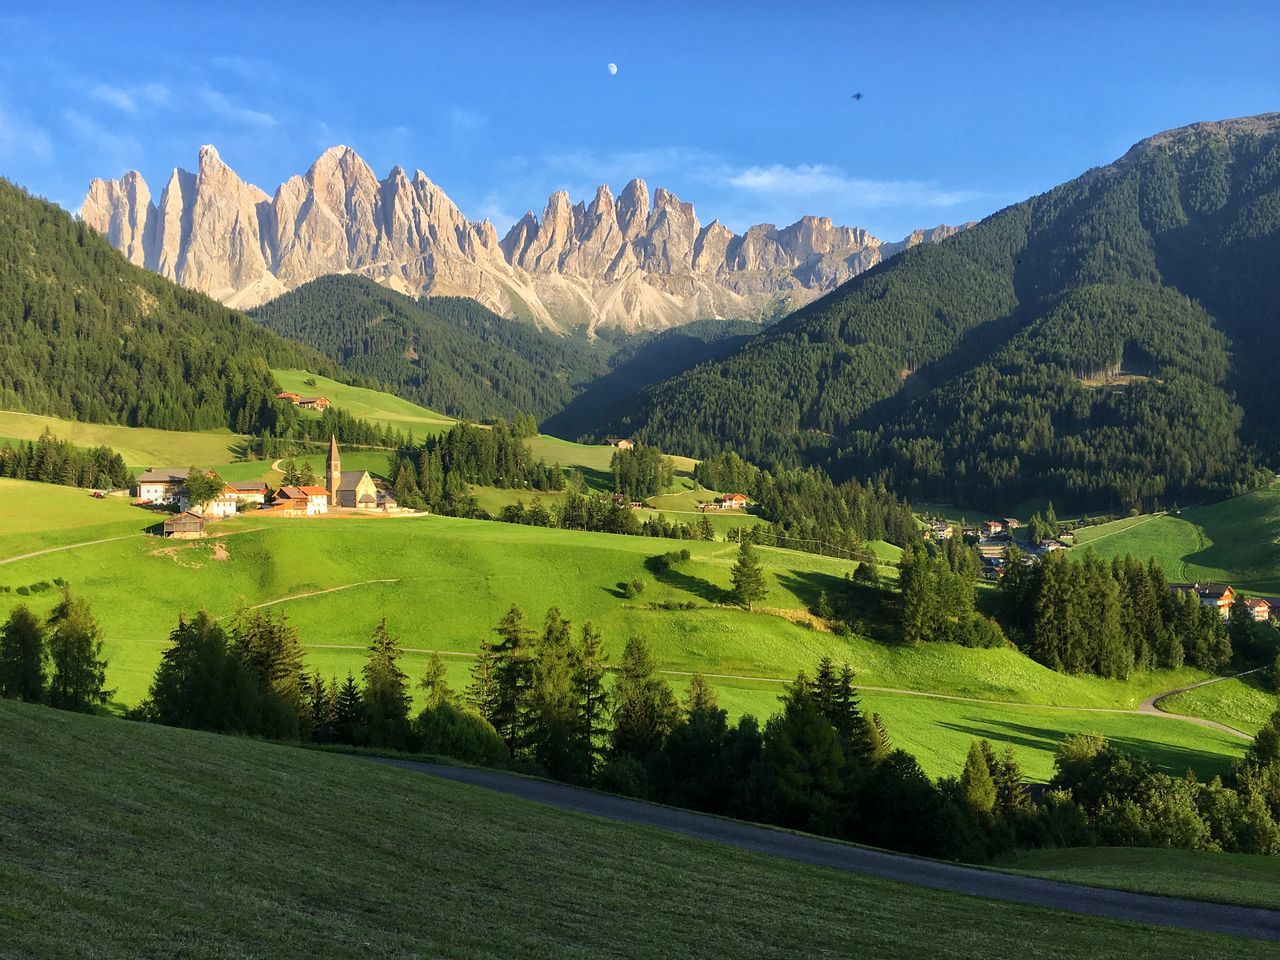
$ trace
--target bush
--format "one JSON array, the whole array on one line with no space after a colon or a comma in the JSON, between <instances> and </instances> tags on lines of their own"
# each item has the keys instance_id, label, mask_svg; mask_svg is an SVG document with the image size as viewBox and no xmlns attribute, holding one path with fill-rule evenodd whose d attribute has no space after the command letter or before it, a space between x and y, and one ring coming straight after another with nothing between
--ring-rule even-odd
<instances>
[{"instance_id":1,"label":"bush","mask_svg":"<svg viewBox=\"0 0 1280 960\"><path fill-rule=\"evenodd\" d=\"M506 745L489 722L475 712L446 702L442 702L422 710L415 722L416 733L421 742L421 750L426 753L449 757L478 765L495 766L505 764L508 758Z\"/></svg>"},{"instance_id":2,"label":"bush","mask_svg":"<svg viewBox=\"0 0 1280 960\"><path fill-rule=\"evenodd\" d=\"M28 587L24 586L19 586L16 591L18 595L24 596L28 596L31 592Z\"/></svg>"},{"instance_id":3,"label":"bush","mask_svg":"<svg viewBox=\"0 0 1280 960\"><path fill-rule=\"evenodd\" d=\"M680 564L688 561L692 557L688 548L677 551L672 551L649 558L646 564L657 574L661 574Z\"/></svg>"},{"instance_id":4,"label":"bush","mask_svg":"<svg viewBox=\"0 0 1280 960\"><path fill-rule=\"evenodd\" d=\"M634 579L620 585L624 594L628 599L632 599L636 597L644 591L646 585L644 580L639 579Z\"/></svg>"}]
</instances>

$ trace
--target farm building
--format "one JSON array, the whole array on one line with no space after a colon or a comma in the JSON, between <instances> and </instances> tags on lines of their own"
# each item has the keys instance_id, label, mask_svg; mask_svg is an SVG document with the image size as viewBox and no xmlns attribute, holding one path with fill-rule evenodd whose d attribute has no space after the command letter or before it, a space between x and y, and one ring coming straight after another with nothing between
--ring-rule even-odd
<instances>
[{"instance_id":1,"label":"farm building","mask_svg":"<svg viewBox=\"0 0 1280 960\"><path fill-rule=\"evenodd\" d=\"M330 406L330 402L325 396L313 396L311 397L301 397L293 403L300 408L318 410L325 410Z\"/></svg>"},{"instance_id":2,"label":"farm building","mask_svg":"<svg viewBox=\"0 0 1280 960\"><path fill-rule=\"evenodd\" d=\"M1023 525L1020 520L1013 518L1004 518L1003 523L1006 530L1011 531L1019 528Z\"/></svg>"},{"instance_id":3,"label":"farm building","mask_svg":"<svg viewBox=\"0 0 1280 960\"><path fill-rule=\"evenodd\" d=\"M989 538L1005 532L1005 522L998 520L983 521L979 528L980 537Z\"/></svg>"},{"instance_id":4,"label":"farm building","mask_svg":"<svg viewBox=\"0 0 1280 960\"><path fill-rule=\"evenodd\" d=\"M250 504L261 505L265 503L269 491L267 484L263 481L248 481L244 482L234 482L227 485L228 490L233 494L239 504Z\"/></svg>"},{"instance_id":5,"label":"farm building","mask_svg":"<svg viewBox=\"0 0 1280 960\"><path fill-rule=\"evenodd\" d=\"M201 515L207 518L225 518L233 516L237 513L239 501L229 487L224 486L223 490L211 500L203 504L194 504L189 500L185 488L179 496L179 507L180 511Z\"/></svg>"},{"instance_id":6,"label":"farm building","mask_svg":"<svg viewBox=\"0 0 1280 960\"><path fill-rule=\"evenodd\" d=\"M204 536L205 518L196 514L186 512L182 512L166 519L163 524L163 536L167 538L192 539Z\"/></svg>"},{"instance_id":7,"label":"farm building","mask_svg":"<svg viewBox=\"0 0 1280 960\"><path fill-rule=\"evenodd\" d=\"M284 400L296 405L302 399L300 395L295 392L289 391L284 391L277 394L277 399Z\"/></svg>"},{"instance_id":8,"label":"farm building","mask_svg":"<svg viewBox=\"0 0 1280 960\"><path fill-rule=\"evenodd\" d=\"M716 502L721 509L742 509L746 507L748 503L748 498L744 495L740 493L731 493L718 498Z\"/></svg>"},{"instance_id":9,"label":"farm building","mask_svg":"<svg viewBox=\"0 0 1280 960\"><path fill-rule=\"evenodd\" d=\"M1174 583L1170 585L1171 591L1177 594L1193 593L1197 597L1201 605L1216 608L1224 619L1228 617L1236 595L1235 589L1228 585Z\"/></svg>"},{"instance_id":10,"label":"farm building","mask_svg":"<svg viewBox=\"0 0 1280 960\"><path fill-rule=\"evenodd\" d=\"M626 438L607 438L606 443L611 446L621 450L630 450L634 448L635 444L633 440Z\"/></svg>"},{"instance_id":11,"label":"farm building","mask_svg":"<svg viewBox=\"0 0 1280 960\"><path fill-rule=\"evenodd\" d=\"M282 486L277 490L272 506L273 510L300 515L310 516L327 513L329 505L329 492L326 488L318 486Z\"/></svg>"},{"instance_id":12,"label":"farm building","mask_svg":"<svg viewBox=\"0 0 1280 960\"><path fill-rule=\"evenodd\" d=\"M172 504L177 502L190 468L150 468L137 477L136 502L143 503Z\"/></svg>"}]
</instances>

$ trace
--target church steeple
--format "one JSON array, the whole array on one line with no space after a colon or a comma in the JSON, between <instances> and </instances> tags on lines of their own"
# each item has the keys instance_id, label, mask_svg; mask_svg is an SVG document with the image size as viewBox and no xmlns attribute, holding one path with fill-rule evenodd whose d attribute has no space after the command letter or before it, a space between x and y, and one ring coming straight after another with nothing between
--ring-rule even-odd
<instances>
[{"instance_id":1,"label":"church steeple","mask_svg":"<svg viewBox=\"0 0 1280 960\"><path fill-rule=\"evenodd\" d=\"M326 464L326 483L329 494L329 502L331 506L338 506L338 490L341 478L341 463L339 451L335 436L331 434L331 441Z\"/></svg>"}]
</instances>

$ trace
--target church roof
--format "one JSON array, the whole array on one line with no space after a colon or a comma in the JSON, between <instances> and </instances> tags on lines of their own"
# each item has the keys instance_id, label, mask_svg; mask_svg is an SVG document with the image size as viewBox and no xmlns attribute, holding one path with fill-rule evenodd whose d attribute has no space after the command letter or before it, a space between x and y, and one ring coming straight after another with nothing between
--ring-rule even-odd
<instances>
[{"instance_id":1,"label":"church roof","mask_svg":"<svg viewBox=\"0 0 1280 960\"><path fill-rule=\"evenodd\" d=\"M357 471L342 471L339 476L338 490L355 490L364 479L370 477L367 471L355 470Z\"/></svg>"}]
</instances>

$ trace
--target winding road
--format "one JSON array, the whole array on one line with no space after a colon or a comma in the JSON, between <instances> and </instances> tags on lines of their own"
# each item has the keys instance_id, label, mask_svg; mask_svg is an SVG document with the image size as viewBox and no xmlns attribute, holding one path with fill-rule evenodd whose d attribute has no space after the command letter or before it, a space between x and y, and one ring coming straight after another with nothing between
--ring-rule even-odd
<instances>
[{"instance_id":1,"label":"winding road","mask_svg":"<svg viewBox=\"0 0 1280 960\"><path fill-rule=\"evenodd\" d=\"M354 757L494 791L578 813L665 831L788 860L972 896L1158 926L1240 936L1259 940L1280 941L1280 911L1241 907L1126 892L1047 880L907 856L650 803L499 771L389 758Z\"/></svg>"}]
</instances>

